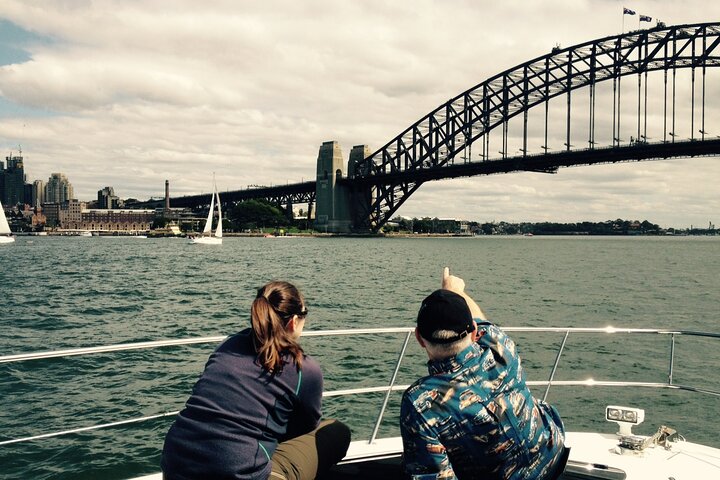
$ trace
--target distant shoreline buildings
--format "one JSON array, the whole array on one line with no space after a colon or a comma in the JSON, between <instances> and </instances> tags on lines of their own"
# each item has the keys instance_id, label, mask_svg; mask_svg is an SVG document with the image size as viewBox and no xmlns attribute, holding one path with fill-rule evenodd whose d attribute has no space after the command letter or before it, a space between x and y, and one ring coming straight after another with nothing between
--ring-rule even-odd
<instances>
[{"instance_id":1,"label":"distant shoreline buildings","mask_svg":"<svg viewBox=\"0 0 720 480\"><path fill-rule=\"evenodd\" d=\"M24 160L21 149L17 155L11 154L0 161L0 200L5 209L14 211L15 225L14 231L36 231L51 230L60 232L67 231L89 231L126 234L148 233L153 227L167 230L173 235L178 234L171 227L192 231L198 228L201 221L190 209L170 207L169 182L165 180L165 199L163 207L155 209L126 209L124 203L111 186L106 186L97 191L97 200L86 202L74 198L74 188L65 174L60 172L52 173L46 182L39 180L27 183L24 167ZM532 222L515 223L501 222L482 223L460 219L395 217L387 224L386 233L409 232L413 234L504 235L664 235L684 233L717 236L720 232L711 221L706 229L690 226L689 229L662 228L647 221L610 220L603 222L582 222L578 223ZM307 230L307 218L301 210L292 215L292 222L305 221ZM247 229L238 223L235 231L243 231Z\"/></svg>"},{"instance_id":2,"label":"distant shoreline buildings","mask_svg":"<svg viewBox=\"0 0 720 480\"><path fill-rule=\"evenodd\" d=\"M32 184L28 184L24 168L24 160L21 149L18 155L11 154L5 158L5 162L0 161L0 201L7 206L23 205L27 204L37 208L46 203L64 203L74 198L74 188L64 173L52 173L46 184L41 180L35 180Z\"/></svg>"},{"instance_id":3,"label":"distant shoreline buildings","mask_svg":"<svg viewBox=\"0 0 720 480\"><path fill-rule=\"evenodd\" d=\"M150 230L156 214L156 210L147 210L125 209L122 201L115 193L113 187L107 186L98 191L97 201L83 202L75 199L74 188L65 174L59 172L51 174L46 184L43 180L36 180L28 185L24 167L24 160L21 149L17 155L9 154L4 161L0 161L0 200L5 208L18 207L32 229L38 231L46 229L81 230L104 232L144 233Z\"/></svg>"}]
</instances>

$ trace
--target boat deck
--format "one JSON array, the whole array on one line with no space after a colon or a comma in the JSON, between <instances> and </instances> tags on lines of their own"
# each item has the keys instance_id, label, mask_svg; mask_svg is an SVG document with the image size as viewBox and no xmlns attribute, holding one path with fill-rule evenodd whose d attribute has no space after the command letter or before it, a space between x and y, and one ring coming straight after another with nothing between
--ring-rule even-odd
<instances>
[{"instance_id":1,"label":"boat deck","mask_svg":"<svg viewBox=\"0 0 720 480\"><path fill-rule=\"evenodd\" d=\"M589 480L594 479L617 480L635 480L658 479L692 480L720 478L720 450L686 441L670 442L669 449L659 446L650 447L642 451L627 451L618 448L618 436L611 434L568 432L566 444L571 450L566 472L559 478L569 480ZM321 480L356 480L360 479L395 480L403 478L401 467L402 442L399 437L377 439L372 445L365 441L353 441L343 462ZM137 478L132 480L162 480L162 473Z\"/></svg>"}]
</instances>

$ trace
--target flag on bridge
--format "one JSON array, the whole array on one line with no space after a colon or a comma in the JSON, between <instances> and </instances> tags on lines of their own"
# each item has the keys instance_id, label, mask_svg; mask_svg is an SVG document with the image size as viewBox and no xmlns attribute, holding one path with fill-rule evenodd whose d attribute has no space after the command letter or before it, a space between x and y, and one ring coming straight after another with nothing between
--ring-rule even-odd
<instances>
[{"instance_id":1,"label":"flag on bridge","mask_svg":"<svg viewBox=\"0 0 720 480\"><path fill-rule=\"evenodd\" d=\"M636 15L636 13L635 11L624 7L623 10L623 15Z\"/></svg>"},{"instance_id":2,"label":"flag on bridge","mask_svg":"<svg viewBox=\"0 0 720 480\"><path fill-rule=\"evenodd\" d=\"M644 15L640 15L639 18L639 22L650 22L652 21L652 17Z\"/></svg>"}]
</instances>

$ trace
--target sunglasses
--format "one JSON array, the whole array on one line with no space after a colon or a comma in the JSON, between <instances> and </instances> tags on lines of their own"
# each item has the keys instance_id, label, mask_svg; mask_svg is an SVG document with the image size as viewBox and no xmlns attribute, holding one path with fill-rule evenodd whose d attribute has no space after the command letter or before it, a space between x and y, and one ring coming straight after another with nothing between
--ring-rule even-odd
<instances>
[{"instance_id":1,"label":"sunglasses","mask_svg":"<svg viewBox=\"0 0 720 480\"><path fill-rule=\"evenodd\" d=\"M294 315L296 315L300 318L305 318L308 314L308 310L309 309L305 308L304 309L296 313L287 315L288 316L282 317L288 320Z\"/></svg>"}]
</instances>

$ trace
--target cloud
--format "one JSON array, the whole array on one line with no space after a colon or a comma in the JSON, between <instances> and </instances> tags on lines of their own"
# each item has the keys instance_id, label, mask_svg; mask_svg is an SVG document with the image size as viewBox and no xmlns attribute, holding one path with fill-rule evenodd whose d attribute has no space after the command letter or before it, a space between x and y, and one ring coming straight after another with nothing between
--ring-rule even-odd
<instances>
[{"instance_id":1,"label":"cloud","mask_svg":"<svg viewBox=\"0 0 720 480\"><path fill-rule=\"evenodd\" d=\"M22 145L29 180L46 178L53 172L66 172L81 199L94 198L97 190L109 184L123 197L161 196L167 178L174 196L207 191L211 172L217 172L220 189L238 189L250 184L281 184L313 179L318 146L326 140L339 140L346 157L353 145L368 144L375 150L443 102L497 73L544 54L559 42L563 47L614 34L638 26L623 18L617 2L580 0L510 1L487 5L468 0L397 2L334 2L326 0L246 2L182 0L169 5L159 0L37 1L4 0L0 12L4 35L0 38L0 147L13 150ZM490 213L498 219L561 218L578 221L585 214L618 218L623 212L670 224L710 215L718 201L712 182L720 173L712 162L700 164L703 175L693 174L697 163L681 161L567 169L554 176L527 173L427 183L402 206L399 213L484 219ZM703 21L720 13L720 5L689 1L635 1L635 9L671 24ZM662 81L651 79L647 137L662 138ZM553 101L547 145L560 149L565 141L563 97ZM582 94L573 98L572 144L579 146L588 142ZM529 150L539 152L545 140L541 114L531 111ZM606 114L596 118L597 142L611 142L612 127ZM635 112L636 78L623 83L623 108ZM676 105L677 118L688 119L690 107L688 90L679 90ZM510 150L523 148L520 118L511 123ZM719 97L720 70L707 75L707 98ZM706 131L720 135L720 115L707 108ZM612 90L598 87L598 110L608 111ZM620 135L626 140L637 135L637 124L627 121ZM678 135L692 135L685 121L678 123ZM686 72L678 75L678 83L688 84ZM499 150L493 138L492 152Z\"/></svg>"}]
</instances>

